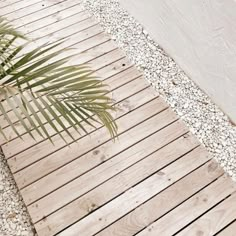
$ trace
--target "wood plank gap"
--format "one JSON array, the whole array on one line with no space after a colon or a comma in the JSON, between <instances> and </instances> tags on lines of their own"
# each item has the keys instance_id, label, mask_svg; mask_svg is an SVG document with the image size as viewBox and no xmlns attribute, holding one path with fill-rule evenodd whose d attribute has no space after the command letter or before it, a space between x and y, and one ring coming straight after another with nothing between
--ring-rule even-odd
<instances>
[{"instance_id":1,"label":"wood plank gap","mask_svg":"<svg viewBox=\"0 0 236 236\"><path fill-rule=\"evenodd\" d=\"M65 2L69 2L71 0L58 0L59 2L53 4L46 7L45 8L30 12L25 14L26 15L21 15L17 18L12 18L14 19L10 20L11 23L15 21L17 21L21 19L34 14L42 11L47 10L52 7L54 7ZM35 4L34 4L31 6L39 4L37 3ZM22 8L20 11L23 10ZM6 14L9 15L11 14Z\"/></svg>"},{"instance_id":2,"label":"wood plank gap","mask_svg":"<svg viewBox=\"0 0 236 236\"><path fill-rule=\"evenodd\" d=\"M186 175L194 170L199 166L207 162L210 157L204 152L197 159L195 155L187 155L162 170L158 172L139 184L134 187L99 209L81 220L75 223L65 230L57 235L69 236L81 234L84 236L88 236L93 235L97 233L105 227L118 219L122 216L131 211L144 202L151 198L171 184L175 182L180 178Z\"/></svg>"},{"instance_id":3,"label":"wood plank gap","mask_svg":"<svg viewBox=\"0 0 236 236\"><path fill-rule=\"evenodd\" d=\"M87 13L88 12L84 10L80 10L82 11L76 12L74 14L66 16L65 18L58 20L54 21L56 22L52 22L48 24L47 24L35 29L32 29L33 27L30 28L33 30L27 32L25 35L28 35L33 33L34 32L38 32L36 31L41 30L47 28L56 24L59 24L66 20L71 18L72 17L79 16L79 15ZM52 15L49 15L35 21L29 23L25 25L17 27L17 29L19 29L26 26L27 25L40 21L43 19L45 19L51 16ZM72 26L73 25L77 24L86 20L90 18L92 19L92 17L88 16L87 18L83 18L67 26L68 27ZM52 32L48 32L47 34L36 38L37 40L54 33L59 31L56 30ZM67 27L60 27L60 31L66 28ZM70 6L72 7L69 7L64 10L63 11L67 10L75 6ZM56 13L52 14L53 15ZM76 33L75 31L74 34ZM28 25L27 27L29 27Z\"/></svg>"},{"instance_id":4,"label":"wood plank gap","mask_svg":"<svg viewBox=\"0 0 236 236\"><path fill-rule=\"evenodd\" d=\"M33 5L37 4L41 2L44 2L44 0L39 0L33 3L29 2L31 4L27 5L24 5L24 0L22 4L22 0L19 1L14 3L13 3L9 5L2 7L1 5L1 10L3 9L5 12L6 10L2 8L5 8L11 6L9 7L13 8L11 7L16 8L18 9L11 11L7 12L0 16L4 16L5 17L9 14L11 14L20 10L25 9L26 11L27 7L29 7ZM12 5L17 3L20 2L19 7L17 6L12 6ZM23 3L23 7L22 5Z\"/></svg>"},{"instance_id":5,"label":"wood plank gap","mask_svg":"<svg viewBox=\"0 0 236 236\"><path fill-rule=\"evenodd\" d=\"M67 16L64 18L43 26L39 26L41 27L34 29L35 28L31 27L32 30L26 33L26 35L28 34L44 28L50 26L54 24L61 23L63 23L61 22L70 18L71 17L75 17L73 16L80 15L82 13L86 13L87 11L82 9L72 14ZM41 21L55 15L55 13L51 13L51 14L44 16L41 18L25 23L24 24L17 27L15 28L18 29L23 28L27 26L28 28L29 26L29 24L33 24L39 21ZM79 3L76 4L63 9L58 13L61 13L67 11L70 9L82 5ZM92 17L87 17L90 18ZM78 22L80 22L79 20Z\"/></svg>"},{"instance_id":6,"label":"wood plank gap","mask_svg":"<svg viewBox=\"0 0 236 236\"><path fill-rule=\"evenodd\" d=\"M16 0L15 2L13 1L12 0L10 4L9 1L10 0L3 0L5 1L1 2L1 8L3 8L11 6L17 3L21 2L21 0ZM7 2L6 3L6 4L3 3Z\"/></svg>"},{"instance_id":7,"label":"wood plank gap","mask_svg":"<svg viewBox=\"0 0 236 236\"><path fill-rule=\"evenodd\" d=\"M79 168L82 159L86 156L84 154L81 159L77 159L71 163L67 164L66 168L61 168L57 171L52 173L45 178L41 179L32 185L21 190L21 192L27 204L32 204L44 197L48 195L67 184L73 181L78 178L79 178L93 170L101 165L107 165L108 161L114 163L115 160L120 160L121 156L128 155L132 155L129 153L134 153L135 156L139 152L135 150L139 150L142 154L150 154L145 157L147 157L164 148L182 137L182 135L188 135L184 132L188 132L186 131L177 133L175 136L171 136L165 139L165 142L160 142L159 146L153 144L156 138L159 138L161 131L157 131L146 136L142 138L142 139L130 144L131 145L123 149L121 148L116 151L111 150L107 150L105 158L101 156L101 161L98 161L93 164L90 164L90 167L85 169L81 171ZM100 149L104 150L108 149L111 142L108 142L94 151L87 154L88 159L90 155L91 157L100 159L100 155L103 155L100 150ZM65 173L67 169L71 169L70 176L72 177L68 178L67 176L65 183L65 178L63 178L63 182L60 181L60 184L54 180L62 179L60 172ZM46 182L48 186L37 194L32 190L38 189L42 189L41 187ZM187 138L190 139L188 146L192 146L196 147L197 142L191 138ZM149 142L149 150L140 150L140 144L142 148L144 145L148 146L147 142ZM77 173L72 174L74 169L78 169ZM51 191L46 189L48 188L53 190ZM53 183L54 187L50 187ZM138 161L140 157L136 159ZM126 138L125 136L122 140Z\"/></svg>"},{"instance_id":8,"label":"wood plank gap","mask_svg":"<svg viewBox=\"0 0 236 236\"><path fill-rule=\"evenodd\" d=\"M97 236L121 236L136 235L145 228L155 221L166 215L178 206L208 186L219 178L224 173L222 169L218 168L210 173L208 166L213 162L210 160L186 176L180 179L175 183L171 185L156 195L152 198L133 210L133 211L125 215L112 224L108 226L97 234ZM202 181L201 177L204 177L204 182Z\"/></svg>"},{"instance_id":9,"label":"wood plank gap","mask_svg":"<svg viewBox=\"0 0 236 236\"><path fill-rule=\"evenodd\" d=\"M225 175L219 178L206 188L201 191L190 198L182 204L174 209L168 214L163 217L152 224L136 235L143 236L147 234L151 236L153 235L165 233L171 235L179 235L178 232L194 221L201 215L203 214L223 200L231 194L235 186L233 186L232 180L227 178ZM215 168L218 166L215 162ZM219 189L222 192L218 192ZM172 222L170 226L169 222ZM217 194L212 194L217 192Z\"/></svg>"},{"instance_id":10,"label":"wood plank gap","mask_svg":"<svg viewBox=\"0 0 236 236\"><path fill-rule=\"evenodd\" d=\"M200 216L193 222L176 235L180 235L179 236L183 235L187 236L190 232L196 234L208 235L212 235L215 234L225 226L232 221L232 216L235 220L236 216L236 192L230 194L226 197L210 208L203 214Z\"/></svg>"},{"instance_id":11,"label":"wood plank gap","mask_svg":"<svg viewBox=\"0 0 236 236\"><path fill-rule=\"evenodd\" d=\"M44 215L47 214L47 215L59 209L83 195L88 191L90 187L87 186L85 182L82 182L83 186L79 188L75 187L83 180L87 178L84 174L80 179L80 182L76 182L74 181L70 183L62 188L61 188L56 192L54 192L47 197L40 200L36 202L32 205L28 206L28 208L31 214L33 220L35 223L38 219L42 219L43 216L41 211L43 210ZM176 130L177 125L179 128L179 123L178 121L173 123L173 125L168 126L163 130L159 131L155 137L159 137L160 141L159 147L160 147L166 142L176 136L178 136L186 132L185 127L182 126L177 135L173 133L173 130ZM67 192L70 188L76 190L73 192L68 196L62 200L64 202L56 203L52 200L61 196L66 196L60 194ZM125 152L123 152L119 155L126 155L127 152L131 152L135 151L134 148L137 148L137 145L131 149L129 149ZM86 172L87 176L89 176L90 172ZM143 129L141 125L140 127L138 128ZM145 144L149 139L145 141L144 140ZM164 137L161 136L165 133ZM103 177L99 175L101 179ZM150 125L152 124L151 122ZM147 132L149 131L144 131ZM92 201L91 204L92 206Z\"/></svg>"},{"instance_id":12,"label":"wood plank gap","mask_svg":"<svg viewBox=\"0 0 236 236\"><path fill-rule=\"evenodd\" d=\"M69 151L71 151L70 160L66 160L60 156L61 162L59 166L59 158L57 155L58 151L62 152L61 148L55 152L43 156L43 158L19 172L15 173L17 183L19 187L27 185L30 183L43 177L65 165L87 153L90 151L95 149L105 143L111 140L111 136L107 135L102 137L102 141L97 139L97 143L92 147L88 144L83 147L84 151L79 156L77 152L74 154L74 149L65 146L64 153L66 150L68 156ZM135 127L137 125L143 123L147 120L150 119L159 114L163 116L171 111L166 107L160 108L157 112L153 111L150 111L150 115L146 118L147 114L144 114L145 119L141 120L135 120L135 124L128 124L123 125L123 124L124 120L128 119L128 117L133 117L133 115L140 111L147 109L155 104L155 99L152 100L138 107L126 112L120 116L117 120L118 123L122 124L124 128L117 134L120 135ZM54 160L54 158L57 158L57 164L51 170L51 166L44 174L42 172L38 172L38 167L37 170L32 172L33 176L29 179L23 177L27 172L33 170L35 165L41 166L45 162L50 162ZM93 132L91 132L91 136L99 136L99 132L105 133L107 129L103 128L99 128ZM85 137L79 138L78 142L84 142L91 137L87 136ZM79 145L79 144L73 141L73 147ZM177 120L176 116L173 121Z\"/></svg>"},{"instance_id":13,"label":"wood plank gap","mask_svg":"<svg viewBox=\"0 0 236 236\"><path fill-rule=\"evenodd\" d=\"M55 212L55 214L49 216L43 221L36 225L36 227L41 228L47 228L46 225L50 225L51 231L49 232L45 232L43 234L52 235L58 232L59 228L63 229L62 227L68 226L68 224L76 221L81 220L87 215L97 210L105 204L107 204L119 196L126 191L137 185L154 174L186 155L187 155L197 147L195 147L187 144L188 143L186 139L182 138L177 140L177 142L174 141L168 146L163 147L158 150L134 163L130 166L128 166L123 170L100 184L94 188L90 190L78 198L68 205L63 207L60 212ZM175 150L171 148L177 144L181 144L183 142L188 145L185 149L179 150L181 149ZM71 216L72 209L80 213ZM57 232L52 232L53 226L56 226ZM108 190L106 196L103 196L104 189ZM126 181L130 183L124 184L124 182L127 178L132 181ZM168 154L167 154L166 150L171 150L169 149L173 150ZM85 204L89 210L87 212L85 209ZM64 224L62 220L62 219L64 219Z\"/></svg>"},{"instance_id":14,"label":"wood plank gap","mask_svg":"<svg viewBox=\"0 0 236 236\"><path fill-rule=\"evenodd\" d=\"M236 220L235 220L232 222L224 228L218 232L213 236L235 236L236 228Z\"/></svg>"},{"instance_id":15,"label":"wood plank gap","mask_svg":"<svg viewBox=\"0 0 236 236\"><path fill-rule=\"evenodd\" d=\"M61 40L63 40L62 41L67 39L68 40L64 42L68 44L68 42L72 39L71 37L83 36L82 39L80 39L76 42L73 42L73 43L66 46L65 48L68 48L76 45L92 38L93 37L94 37L101 33L104 33L103 30L100 30L101 31L90 35L90 32L87 32L88 31L95 29L95 32L99 30L97 29L95 28L99 28L98 24L97 23L91 23L86 26L84 26L73 34L71 34L58 38L60 39L52 40L44 40L44 38L49 36L59 31L55 31L51 33L49 33L43 36L36 39L22 51L22 55L17 56L16 59L20 59L23 56L28 52L36 48L34 44L36 43L41 46L41 45L46 44L49 46L55 44L56 41ZM81 21L77 22L76 22L73 24L64 28L61 29L64 30L65 30L70 27L76 25L74 26L78 28L78 27L77 23L82 24L88 21L88 20L91 21L91 18L88 18ZM82 35L86 33L91 36L86 37Z\"/></svg>"}]
</instances>

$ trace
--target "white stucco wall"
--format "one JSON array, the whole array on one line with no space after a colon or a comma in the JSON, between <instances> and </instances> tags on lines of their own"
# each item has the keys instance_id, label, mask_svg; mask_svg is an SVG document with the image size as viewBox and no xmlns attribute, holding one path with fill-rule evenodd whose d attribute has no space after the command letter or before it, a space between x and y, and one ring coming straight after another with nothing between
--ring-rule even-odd
<instances>
[{"instance_id":1,"label":"white stucco wall","mask_svg":"<svg viewBox=\"0 0 236 236\"><path fill-rule=\"evenodd\" d=\"M120 0L125 9L129 11L147 30L151 35L175 60L182 68L212 99L235 123L236 121L236 0Z\"/></svg>"}]
</instances>

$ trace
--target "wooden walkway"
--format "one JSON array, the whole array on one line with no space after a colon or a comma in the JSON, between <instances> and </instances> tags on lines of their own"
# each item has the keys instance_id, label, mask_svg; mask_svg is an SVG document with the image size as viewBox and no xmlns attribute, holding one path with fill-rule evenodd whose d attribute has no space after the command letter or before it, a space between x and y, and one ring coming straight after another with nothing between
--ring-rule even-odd
<instances>
[{"instance_id":1,"label":"wooden walkway","mask_svg":"<svg viewBox=\"0 0 236 236\"><path fill-rule=\"evenodd\" d=\"M103 126L96 130L90 129L90 136L77 136L77 142L73 142L65 133L66 140L71 143L70 148L50 129L55 146L48 141L37 136L37 142L33 141L28 135L24 135L24 142L17 138L6 124L5 131L12 140L7 143L1 138L0 143L35 227L39 236L50 236L54 235L69 236L88 236L93 235L104 236L121 235L154 236L183 235L210 236L208 235L229 236L236 236L236 186L211 157L163 100L148 84L137 69L126 59L125 55L87 12L83 10L78 0L0 0L0 15L4 15L20 30L27 33L28 37L39 38L36 44L56 40L63 37L69 38L61 47L71 46L77 50L78 56L72 63L89 63L99 76L108 83L117 105L120 109L115 115L119 128L119 140L113 143Z\"/></svg>"}]
</instances>

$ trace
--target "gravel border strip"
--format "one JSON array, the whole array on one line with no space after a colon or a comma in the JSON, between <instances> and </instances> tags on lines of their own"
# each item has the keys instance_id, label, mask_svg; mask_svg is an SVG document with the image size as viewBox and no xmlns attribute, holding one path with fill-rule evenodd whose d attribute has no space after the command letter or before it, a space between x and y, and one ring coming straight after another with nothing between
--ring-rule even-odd
<instances>
[{"instance_id":1,"label":"gravel border strip","mask_svg":"<svg viewBox=\"0 0 236 236\"><path fill-rule=\"evenodd\" d=\"M84 6L97 20L103 27L106 32L110 34L113 40L115 40L119 47L125 51L129 59L143 72L145 77L162 95L167 102L185 123L189 127L190 131L194 134L233 179L236 180L236 128L227 117L210 99L183 71L165 51L151 38L146 30L125 10L121 6L118 0L82 0Z\"/></svg>"},{"instance_id":2,"label":"gravel border strip","mask_svg":"<svg viewBox=\"0 0 236 236\"><path fill-rule=\"evenodd\" d=\"M32 236L36 235L26 208L18 190L12 174L8 166L7 162L0 149L0 236Z\"/></svg>"}]
</instances>

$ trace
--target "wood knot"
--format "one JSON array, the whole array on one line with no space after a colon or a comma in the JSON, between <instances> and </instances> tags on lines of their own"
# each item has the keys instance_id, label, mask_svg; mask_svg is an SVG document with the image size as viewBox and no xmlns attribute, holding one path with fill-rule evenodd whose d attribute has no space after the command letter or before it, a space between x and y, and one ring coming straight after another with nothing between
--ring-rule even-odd
<instances>
[{"instance_id":1,"label":"wood knot","mask_svg":"<svg viewBox=\"0 0 236 236\"><path fill-rule=\"evenodd\" d=\"M208 200L209 199L205 198L204 197L203 202L207 202Z\"/></svg>"},{"instance_id":2,"label":"wood knot","mask_svg":"<svg viewBox=\"0 0 236 236\"><path fill-rule=\"evenodd\" d=\"M97 205L94 203L92 203L89 208L88 211L89 213L93 211L93 209L94 211L96 207L97 209Z\"/></svg>"},{"instance_id":3,"label":"wood knot","mask_svg":"<svg viewBox=\"0 0 236 236\"><path fill-rule=\"evenodd\" d=\"M157 172L157 176L158 175L162 176L165 175L165 173L161 171Z\"/></svg>"},{"instance_id":4,"label":"wood knot","mask_svg":"<svg viewBox=\"0 0 236 236\"><path fill-rule=\"evenodd\" d=\"M97 155L101 152L98 150L94 150L93 153L95 155Z\"/></svg>"},{"instance_id":5,"label":"wood knot","mask_svg":"<svg viewBox=\"0 0 236 236\"><path fill-rule=\"evenodd\" d=\"M208 167L208 171L209 173L213 172L218 168L218 164L215 162L213 162L209 164Z\"/></svg>"}]
</instances>

